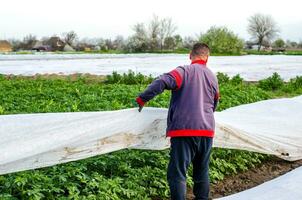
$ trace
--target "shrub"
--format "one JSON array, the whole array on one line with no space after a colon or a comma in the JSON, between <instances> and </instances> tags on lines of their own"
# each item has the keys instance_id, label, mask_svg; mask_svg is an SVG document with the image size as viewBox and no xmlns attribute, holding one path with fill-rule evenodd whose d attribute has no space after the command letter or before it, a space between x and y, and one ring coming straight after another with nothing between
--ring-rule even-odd
<instances>
[{"instance_id":1,"label":"shrub","mask_svg":"<svg viewBox=\"0 0 302 200\"><path fill-rule=\"evenodd\" d=\"M225 84L229 83L234 85L238 85L243 83L243 78L241 78L239 74L238 74L231 78L226 74L224 73L218 72L217 75L217 77L219 84Z\"/></svg>"},{"instance_id":2,"label":"shrub","mask_svg":"<svg viewBox=\"0 0 302 200\"><path fill-rule=\"evenodd\" d=\"M243 49L244 44L242 39L241 39L230 30L225 27L216 27L214 26L209 29L205 34L201 35L201 36L199 40L209 45L210 48L212 53L225 54L240 54L240 53Z\"/></svg>"},{"instance_id":3,"label":"shrub","mask_svg":"<svg viewBox=\"0 0 302 200\"><path fill-rule=\"evenodd\" d=\"M242 79L238 73L236 76L232 77L231 82L232 84L237 85L244 83L243 82L243 77Z\"/></svg>"},{"instance_id":4,"label":"shrub","mask_svg":"<svg viewBox=\"0 0 302 200\"><path fill-rule=\"evenodd\" d=\"M112 84L126 84L130 85L141 84L148 84L152 82L153 79L150 74L150 76L144 76L143 74L139 73L135 74L132 70L129 70L128 73L124 73L123 75L118 74L117 72L113 72L112 75L107 75L107 77L105 83Z\"/></svg>"},{"instance_id":5,"label":"shrub","mask_svg":"<svg viewBox=\"0 0 302 200\"><path fill-rule=\"evenodd\" d=\"M289 86L295 88L293 89L297 89L302 88L302 76L296 76L296 78L290 79Z\"/></svg>"},{"instance_id":6,"label":"shrub","mask_svg":"<svg viewBox=\"0 0 302 200\"><path fill-rule=\"evenodd\" d=\"M259 83L259 87L265 90L276 90L281 89L284 85L283 79L281 78L279 74L275 72L272 76L267 78L268 79L260 80Z\"/></svg>"},{"instance_id":7,"label":"shrub","mask_svg":"<svg viewBox=\"0 0 302 200\"><path fill-rule=\"evenodd\" d=\"M217 77L219 84L228 83L230 79L228 75L220 72L218 72L217 75Z\"/></svg>"},{"instance_id":8,"label":"shrub","mask_svg":"<svg viewBox=\"0 0 302 200\"><path fill-rule=\"evenodd\" d=\"M285 47L285 44L284 39L283 41L280 37L279 39L275 40L273 44L273 47L277 48L281 48Z\"/></svg>"}]
</instances>

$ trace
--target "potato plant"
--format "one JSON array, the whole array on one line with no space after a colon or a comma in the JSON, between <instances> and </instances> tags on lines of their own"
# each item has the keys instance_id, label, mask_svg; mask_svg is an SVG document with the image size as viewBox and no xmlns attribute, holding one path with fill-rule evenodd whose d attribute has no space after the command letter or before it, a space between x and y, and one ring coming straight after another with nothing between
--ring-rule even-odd
<instances>
[{"instance_id":1,"label":"potato plant","mask_svg":"<svg viewBox=\"0 0 302 200\"><path fill-rule=\"evenodd\" d=\"M168 185L166 181L166 171L169 155L169 151L123 150L82 160L45 168L9 174L0 176L0 199L109 199L140 199L165 198L169 196ZM63 78L49 78L42 76L29 77L0 75L0 115L9 114L28 113L98 111L121 109L135 107L134 98L148 85L152 78L126 74L122 75L113 74L114 77L107 76L110 81L102 81L79 75L75 78L70 76ZM293 79L277 88L271 88L267 85L276 79L271 78L259 84L255 83L245 83L238 75L232 78L220 73L218 77L220 82L221 100L218 108L220 111L230 107L276 97L291 96L302 94L301 76ZM210 176L212 183L221 180L226 176L249 169L269 158L269 156L244 151L214 148L211 155ZM147 106L162 107L168 107L170 92L165 92L147 104ZM189 170L188 187L192 186L191 170Z\"/></svg>"}]
</instances>

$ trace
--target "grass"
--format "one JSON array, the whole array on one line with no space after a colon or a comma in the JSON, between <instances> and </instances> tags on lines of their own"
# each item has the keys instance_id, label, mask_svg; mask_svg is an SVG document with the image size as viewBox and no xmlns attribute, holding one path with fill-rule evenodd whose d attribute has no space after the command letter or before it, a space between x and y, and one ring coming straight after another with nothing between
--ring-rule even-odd
<instances>
[{"instance_id":1,"label":"grass","mask_svg":"<svg viewBox=\"0 0 302 200\"><path fill-rule=\"evenodd\" d=\"M302 49L300 50L287 50L285 53L285 55L302 55Z\"/></svg>"},{"instance_id":2,"label":"grass","mask_svg":"<svg viewBox=\"0 0 302 200\"><path fill-rule=\"evenodd\" d=\"M265 51L249 50L245 50L246 54L251 55L302 55L302 49L300 50L287 50L284 52L279 52L269 51Z\"/></svg>"}]
</instances>

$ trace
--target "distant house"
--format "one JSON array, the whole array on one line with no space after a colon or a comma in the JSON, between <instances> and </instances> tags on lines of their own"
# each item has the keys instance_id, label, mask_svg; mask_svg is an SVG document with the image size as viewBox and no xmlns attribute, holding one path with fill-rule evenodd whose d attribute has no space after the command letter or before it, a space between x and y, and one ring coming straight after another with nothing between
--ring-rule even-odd
<instances>
[{"instance_id":1,"label":"distant house","mask_svg":"<svg viewBox=\"0 0 302 200\"><path fill-rule=\"evenodd\" d=\"M76 50L79 51L90 51L95 49L95 45L84 43L79 43L78 45L77 43Z\"/></svg>"},{"instance_id":2,"label":"distant house","mask_svg":"<svg viewBox=\"0 0 302 200\"><path fill-rule=\"evenodd\" d=\"M39 51L73 51L73 48L67 44L58 37L54 36L44 41L36 41L32 49L32 50Z\"/></svg>"},{"instance_id":3,"label":"distant house","mask_svg":"<svg viewBox=\"0 0 302 200\"><path fill-rule=\"evenodd\" d=\"M248 50L258 50L259 46L258 43L249 41L248 40L245 44L245 47L244 48ZM263 43L260 49L262 51L271 51L272 49L270 43L266 42L264 42L264 45Z\"/></svg>"},{"instance_id":4,"label":"distant house","mask_svg":"<svg viewBox=\"0 0 302 200\"><path fill-rule=\"evenodd\" d=\"M52 49L50 46L45 44L41 41L36 41L32 49L33 50L40 52L41 51L51 51Z\"/></svg>"},{"instance_id":5,"label":"distant house","mask_svg":"<svg viewBox=\"0 0 302 200\"><path fill-rule=\"evenodd\" d=\"M71 45L66 44L63 49L63 51L70 52L76 51L70 46Z\"/></svg>"},{"instance_id":6,"label":"distant house","mask_svg":"<svg viewBox=\"0 0 302 200\"><path fill-rule=\"evenodd\" d=\"M45 45L47 45L51 47L52 51L63 51L65 45L64 41L61 40L60 37L59 37L53 36L55 37L51 37L48 41L46 41Z\"/></svg>"},{"instance_id":7,"label":"distant house","mask_svg":"<svg viewBox=\"0 0 302 200\"><path fill-rule=\"evenodd\" d=\"M12 46L8 41L4 40L0 40L0 52L11 52L12 50Z\"/></svg>"},{"instance_id":8,"label":"distant house","mask_svg":"<svg viewBox=\"0 0 302 200\"><path fill-rule=\"evenodd\" d=\"M99 46L95 46L93 50L98 51L102 50L101 49L101 47Z\"/></svg>"},{"instance_id":9,"label":"distant house","mask_svg":"<svg viewBox=\"0 0 302 200\"><path fill-rule=\"evenodd\" d=\"M259 45L258 44L257 42L249 41L248 40L245 44L245 49L250 50L258 50ZM263 48L262 46L261 51Z\"/></svg>"},{"instance_id":10,"label":"distant house","mask_svg":"<svg viewBox=\"0 0 302 200\"><path fill-rule=\"evenodd\" d=\"M255 44L251 46L251 49L254 50L258 50L259 46L258 44ZM263 48L263 47L262 46L262 48Z\"/></svg>"},{"instance_id":11,"label":"distant house","mask_svg":"<svg viewBox=\"0 0 302 200\"><path fill-rule=\"evenodd\" d=\"M40 47L43 46L43 42L41 41L36 41L33 46L33 47L31 48L36 49Z\"/></svg>"}]
</instances>

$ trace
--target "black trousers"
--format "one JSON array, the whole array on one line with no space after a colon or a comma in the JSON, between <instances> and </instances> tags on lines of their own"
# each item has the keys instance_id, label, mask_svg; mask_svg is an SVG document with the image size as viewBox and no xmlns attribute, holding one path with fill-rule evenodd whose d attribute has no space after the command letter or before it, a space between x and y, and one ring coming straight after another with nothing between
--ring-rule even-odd
<instances>
[{"instance_id":1,"label":"black trousers","mask_svg":"<svg viewBox=\"0 0 302 200\"><path fill-rule=\"evenodd\" d=\"M168 167L167 177L170 189L171 195L172 200L186 200L186 173L190 163L193 163L193 178L194 184L193 191L196 200L201 200L208 199L209 195L209 177L208 173L209 169L209 162L210 154L212 146L213 138L205 137L172 137L171 140L170 161Z\"/></svg>"}]
</instances>

